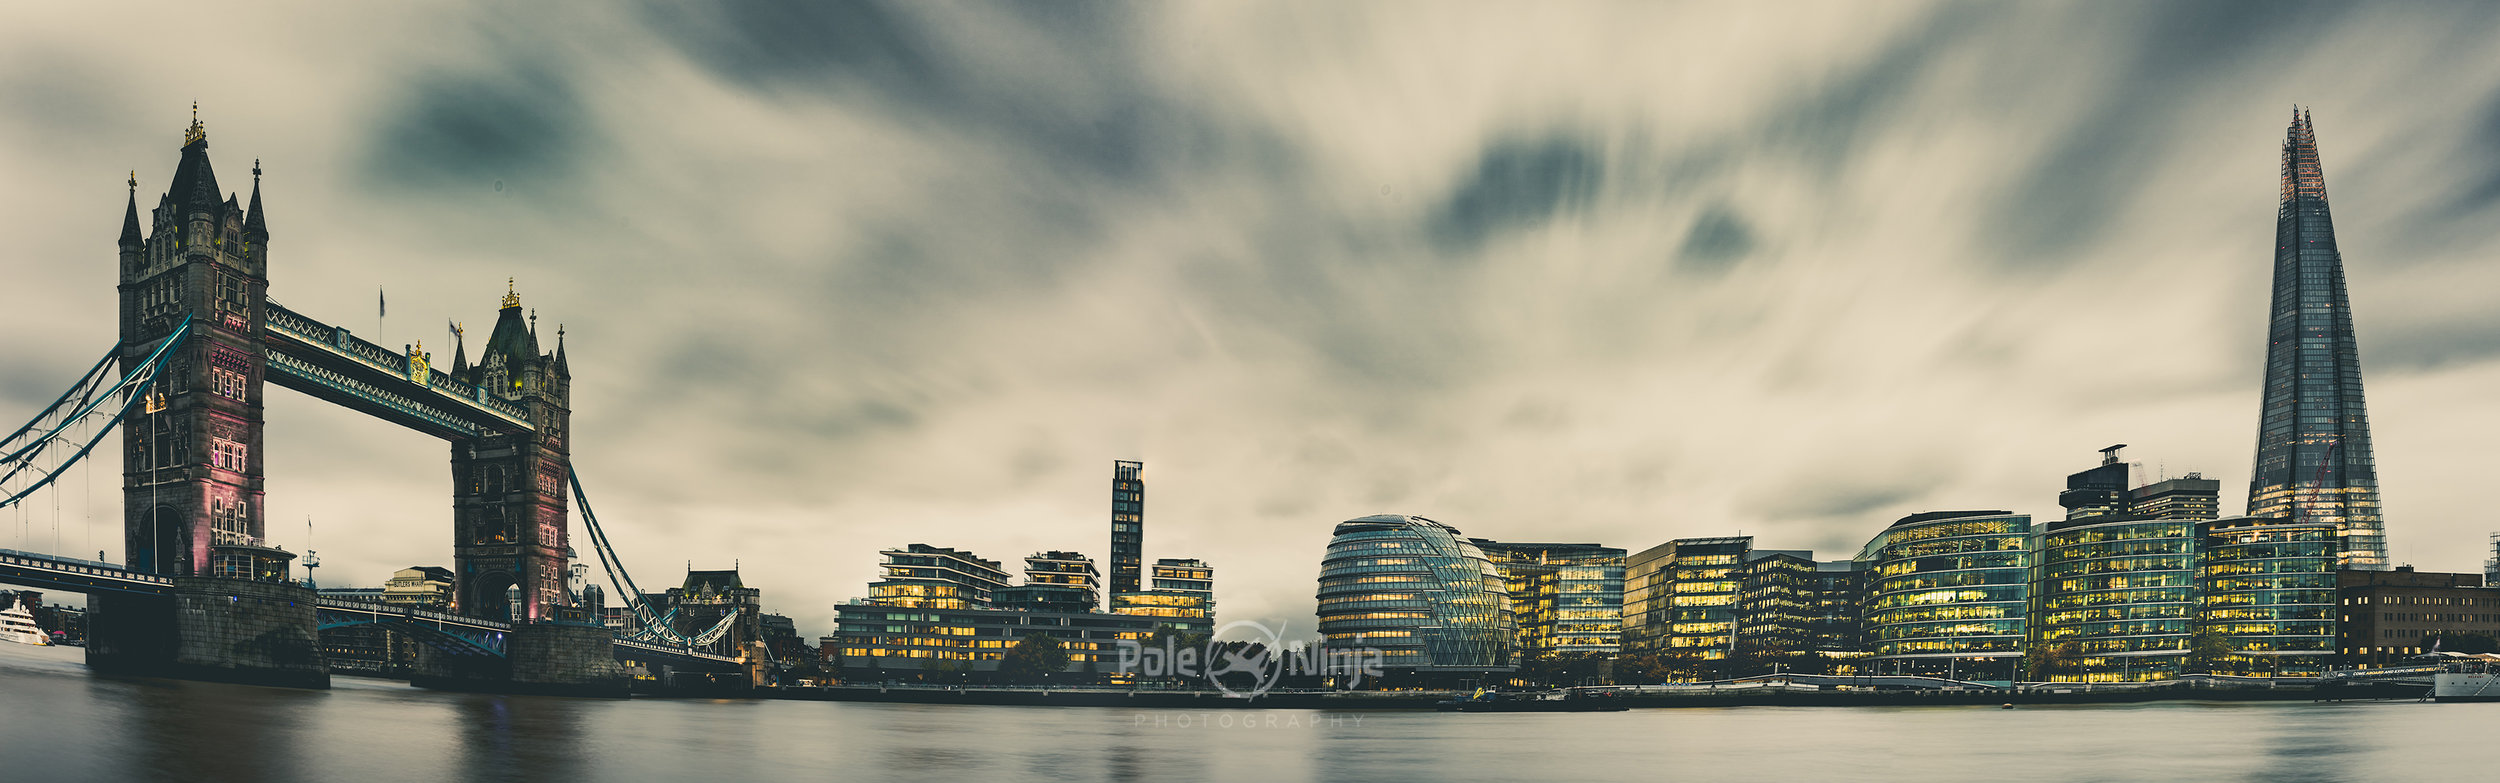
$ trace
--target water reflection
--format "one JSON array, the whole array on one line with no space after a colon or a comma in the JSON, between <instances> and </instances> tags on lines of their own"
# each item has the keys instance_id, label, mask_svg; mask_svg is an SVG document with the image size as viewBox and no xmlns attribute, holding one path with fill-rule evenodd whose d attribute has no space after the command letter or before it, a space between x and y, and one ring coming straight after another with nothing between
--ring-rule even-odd
<instances>
[{"instance_id":1,"label":"water reflection","mask_svg":"<svg viewBox=\"0 0 2500 783\"><path fill-rule=\"evenodd\" d=\"M158 680L100 680L94 692L119 690L131 718L129 738L136 743L131 756L145 780L251 781L303 779L298 763L305 756L298 745L300 723L323 694L311 691Z\"/></svg>"},{"instance_id":2,"label":"water reflection","mask_svg":"<svg viewBox=\"0 0 2500 783\"><path fill-rule=\"evenodd\" d=\"M89 677L73 651L33 651L0 643L0 781L692 781L863 780L1394 781L1601 779L1669 774L1678 779L2065 781L2487 779L2480 753L2500 704L2168 704L2043 708L1740 708L1541 715L921 706L768 701L594 700L442 693L342 677L329 692Z\"/></svg>"},{"instance_id":3,"label":"water reflection","mask_svg":"<svg viewBox=\"0 0 2500 783\"><path fill-rule=\"evenodd\" d=\"M460 760L466 781L560 781L580 779L585 767L582 754L587 745L581 735L583 700L474 694L458 694L455 714L460 726Z\"/></svg>"}]
</instances>

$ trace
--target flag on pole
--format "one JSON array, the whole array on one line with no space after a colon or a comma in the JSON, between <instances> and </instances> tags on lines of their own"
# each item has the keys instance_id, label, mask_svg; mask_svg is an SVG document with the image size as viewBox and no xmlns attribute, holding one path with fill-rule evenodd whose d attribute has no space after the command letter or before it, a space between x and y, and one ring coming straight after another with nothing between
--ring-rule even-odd
<instances>
[{"instance_id":1,"label":"flag on pole","mask_svg":"<svg viewBox=\"0 0 2500 783\"><path fill-rule=\"evenodd\" d=\"M377 313L378 317L386 317L387 311L387 307L386 296L381 287L377 287Z\"/></svg>"}]
</instances>

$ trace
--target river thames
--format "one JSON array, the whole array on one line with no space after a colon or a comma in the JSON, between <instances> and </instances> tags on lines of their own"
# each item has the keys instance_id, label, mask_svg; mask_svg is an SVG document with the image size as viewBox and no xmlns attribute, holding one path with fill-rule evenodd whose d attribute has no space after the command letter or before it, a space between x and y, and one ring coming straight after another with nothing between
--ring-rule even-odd
<instances>
[{"instance_id":1,"label":"river thames","mask_svg":"<svg viewBox=\"0 0 2500 783\"><path fill-rule=\"evenodd\" d=\"M2491 737L2500 704L2360 703L2176 703L1999 709L1981 707L1652 709L1592 714L1452 714L1386 711L1216 711L895 705L771 700L597 700L442 693L341 676L327 692L87 676L79 649L0 645L0 781L776 781L780 780L1497 781L1643 778L1656 780L2255 781L2488 780L2496 769Z\"/></svg>"}]
</instances>

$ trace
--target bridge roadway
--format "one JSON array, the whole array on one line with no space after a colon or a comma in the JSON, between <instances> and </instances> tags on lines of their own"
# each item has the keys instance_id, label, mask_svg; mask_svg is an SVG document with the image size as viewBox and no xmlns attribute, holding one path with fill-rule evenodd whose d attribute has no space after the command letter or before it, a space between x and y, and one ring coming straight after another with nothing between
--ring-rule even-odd
<instances>
[{"instance_id":1,"label":"bridge roadway","mask_svg":"<svg viewBox=\"0 0 2500 783\"><path fill-rule=\"evenodd\" d=\"M130 571L109 563L12 550L0 549L0 583L50 590L93 594L97 592L156 595L172 594L174 581L167 577ZM510 623L414 608L371 603L324 596L319 599L320 613L372 623L418 626L464 637L501 652L498 641L513 629ZM620 638L613 641L618 658L647 662L729 667L740 665L740 659L702 651Z\"/></svg>"}]
</instances>

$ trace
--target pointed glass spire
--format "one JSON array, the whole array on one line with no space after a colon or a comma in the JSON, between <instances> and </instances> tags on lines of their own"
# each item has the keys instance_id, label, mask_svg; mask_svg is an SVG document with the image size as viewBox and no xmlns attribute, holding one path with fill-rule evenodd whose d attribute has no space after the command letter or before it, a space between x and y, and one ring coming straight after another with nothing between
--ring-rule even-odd
<instances>
[{"instance_id":1,"label":"pointed glass spire","mask_svg":"<svg viewBox=\"0 0 2500 783\"><path fill-rule=\"evenodd\" d=\"M2388 565L2371 441L2343 266L2336 243L2312 118L2296 108L2282 151L2282 170L2268 356L2260 430L2247 509L2251 516L2278 516L2337 525L2343 568L2385 570Z\"/></svg>"}]
</instances>

